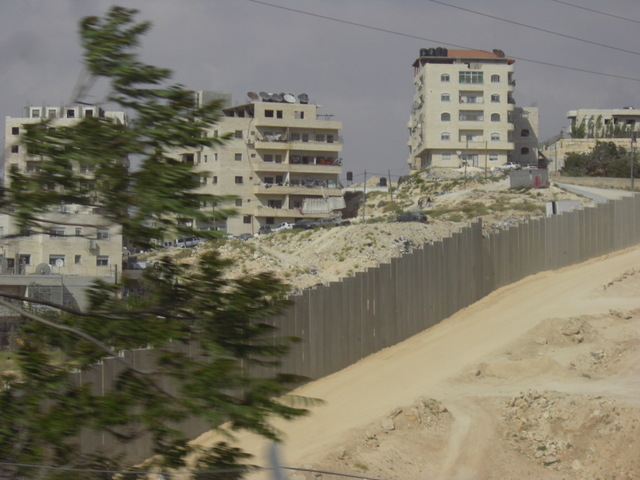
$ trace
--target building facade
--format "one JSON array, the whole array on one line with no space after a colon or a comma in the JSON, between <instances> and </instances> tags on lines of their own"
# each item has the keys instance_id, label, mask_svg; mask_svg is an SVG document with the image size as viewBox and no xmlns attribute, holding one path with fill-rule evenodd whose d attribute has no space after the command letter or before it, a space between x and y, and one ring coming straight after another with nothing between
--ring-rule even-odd
<instances>
[{"instance_id":1,"label":"building facade","mask_svg":"<svg viewBox=\"0 0 640 480\"><path fill-rule=\"evenodd\" d=\"M54 301L83 306L85 302L84 289L95 278L111 279L116 280L122 265L122 234L120 225L115 224L102 217L94 207L74 205L59 205L43 216L41 232L19 230L14 224L10 215L0 215L0 289L25 296L43 295L43 288L47 291L48 298ZM9 172L13 170L23 173L36 172L42 159L29 156L20 143L20 137L26 124L37 123L44 119L52 119L54 126L69 126L87 117L102 116L110 118L117 122L126 123L126 115L122 112L106 112L97 106L85 106L66 107L34 106L26 108L26 116L17 118L6 117L5 126L4 180L7 185L10 180ZM85 167L81 167L88 170L79 172L90 177L92 173Z\"/></svg>"},{"instance_id":2,"label":"building facade","mask_svg":"<svg viewBox=\"0 0 640 480\"><path fill-rule=\"evenodd\" d=\"M636 133L640 132L640 109L629 106L618 109L582 109L572 110L567 113L567 117L570 123L568 131L573 138L630 138L632 133Z\"/></svg>"},{"instance_id":3,"label":"building facade","mask_svg":"<svg viewBox=\"0 0 640 480\"><path fill-rule=\"evenodd\" d=\"M342 147L341 122L333 119L331 115L320 115L318 110L320 106L311 102L305 93L295 97L290 94L249 93L247 102L232 106L230 95L196 91L196 99L200 102L215 98L223 99L227 103L220 121L209 130L208 135L221 136L229 134L231 138L221 146L180 153L182 160L196 164L198 172L203 173L201 192L221 196L232 195L233 199L219 207L236 209L237 214L224 220L212 220L207 224L197 225L198 228L222 230L235 235L243 233L257 233L260 227L267 225L273 227L285 222L294 222L302 218L315 219L339 215L345 206L339 179L342 169L341 151Z\"/></svg>"},{"instance_id":4,"label":"building facade","mask_svg":"<svg viewBox=\"0 0 640 480\"><path fill-rule=\"evenodd\" d=\"M495 168L509 161L535 163L536 153L532 147L537 136L537 110L521 110L517 115L513 94L515 85L514 74L514 60L506 58L502 51L495 49L493 53L479 50L455 50L438 47L421 49L419 58L413 63L415 92L412 110L408 124L410 134L408 144L410 152L408 162L411 170L418 170L432 166L458 168L465 165L483 168ZM517 158L513 158L516 139L514 123L520 121L519 139L524 140L521 148L530 149L518 151Z\"/></svg>"}]
</instances>

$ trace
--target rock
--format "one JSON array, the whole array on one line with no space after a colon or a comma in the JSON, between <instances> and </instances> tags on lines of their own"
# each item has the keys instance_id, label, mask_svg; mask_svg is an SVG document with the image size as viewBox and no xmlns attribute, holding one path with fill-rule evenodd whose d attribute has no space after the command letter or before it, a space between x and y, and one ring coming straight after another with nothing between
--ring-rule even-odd
<instances>
[{"instance_id":1,"label":"rock","mask_svg":"<svg viewBox=\"0 0 640 480\"><path fill-rule=\"evenodd\" d=\"M556 456L552 455L549 455L544 457L543 461L546 467L547 466L558 462L559 460Z\"/></svg>"},{"instance_id":2,"label":"rock","mask_svg":"<svg viewBox=\"0 0 640 480\"><path fill-rule=\"evenodd\" d=\"M535 342L540 345L546 345L548 342L546 338L542 337L535 339Z\"/></svg>"},{"instance_id":3,"label":"rock","mask_svg":"<svg viewBox=\"0 0 640 480\"><path fill-rule=\"evenodd\" d=\"M584 468L583 467L580 461L576 459L571 464L571 469L574 471L580 471Z\"/></svg>"},{"instance_id":4,"label":"rock","mask_svg":"<svg viewBox=\"0 0 640 480\"><path fill-rule=\"evenodd\" d=\"M381 427L385 430L393 430L395 429L395 425L392 419L392 418L387 417L383 419L381 423Z\"/></svg>"}]
</instances>

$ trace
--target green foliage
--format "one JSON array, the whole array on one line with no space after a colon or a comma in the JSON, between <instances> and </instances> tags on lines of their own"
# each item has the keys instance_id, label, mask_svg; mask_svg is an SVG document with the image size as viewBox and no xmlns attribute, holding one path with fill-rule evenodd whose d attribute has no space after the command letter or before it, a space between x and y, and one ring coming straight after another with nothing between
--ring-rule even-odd
<instances>
[{"instance_id":1,"label":"green foliage","mask_svg":"<svg viewBox=\"0 0 640 480\"><path fill-rule=\"evenodd\" d=\"M109 82L110 90L106 102L126 109L131 118L127 125L100 115L82 119L71 125L57 125L51 118L27 126L22 140L31 158L40 159L37 171L28 173L13 171L10 175L10 187L4 192L3 207L11 207L20 226L41 232L45 227L38 220L40 214L59 204L75 204L99 209L101 215L121 225L125 236L136 245L149 246L151 240L161 240L164 235L207 236L209 232L200 232L175 222L174 216L204 221L211 216L229 215L229 211L200 209L202 203L214 207L221 199L196 192L200 185L199 174L195 172L193 163L179 161L170 152L174 149L198 150L203 147L219 145L225 139L204 135L205 129L220 118L220 102L212 102L199 107L195 105L193 93L180 85L167 83L171 75L171 71L141 63L132 49L138 45L140 35L149 29L148 22L134 23L135 10L113 7L104 18L92 17L83 20L80 29L86 67L92 76L92 82L78 89L83 95L92 83L102 78ZM138 168L134 171L127 169L130 156L137 160Z\"/></svg>"},{"instance_id":2,"label":"green foliage","mask_svg":"<svg viewBox=\"0 0 640 480\"><path fill-rule=\"evenodd\" d=\"M228 280L223 273L231 265L212 249L200 256L197 265L186 267L166 258L144 271L139 294L122 298L123 286L96 281L89 292L90 307L83 312L50 303L47 309L21 310L2 299L0 305L19 311L23 318L17 351L10 360L17 372L0 372L0 478L78 479L112 478L81 470L91 468L131 471L122 478L142 478L122 456L106 455L99 451L82 451L80 433L87 431L100 432L107 439L126 444L148 434L153 443L155 469L181 468L190 454L201 454L196 468L208 470L243 463L248 455L224 443L202 450L191 445L178 428L181 422L194 417L214 429L228 424L230 433L241 428L277 441L280 433L270 424L274 418L293 419L305 414L311 399L292 399L285 394L303 379L280 371L280 360L296 339L280 336L266 320L286 308L286 286L268 273ZM215 102L196 108L192 93L180 85L166 85L170 71L141 63L133 50L150 24L134 22L136 11L114 6L103 18L85 18L80 29L86 68L93 80L79 89L81 96L99 78L108 80L111 89L107 100L130 111L133 119L127 125L99 116L85 118L70 126L54 126L49 119L29 127L23 139L31 158L39 159L39 170L33 173L11 172L10 185L3 193L2 206L10 209L19 225L43 231L48 227L41 215L62 202L100 209L103 216L123 226L124 235L135 244L146 246L169 232L193 236L205 236L184 226L181 218L202 219L213 214L200 208L203 201L213 205L222 199L196 193L200 181L191 164L177 161L173 152L217 145L225 139L206 137L203 131L219 118L220 105ZM106 356L114 363L115 382L102 391L102 386L82 382ZM151 347L152 357L142 366L131 361L130 350ZM247 469L243 467L227 475L208 476L203 472L198 478L238 479ZM77 471L40 469L26 465L63 466ZM133 172L126 165L131 155L140 162Z\"/></svg>"},{"instance_id":3,"label":"green foliage","mask_svg":"<svg viewBox=\"0 0 640 480\"><path fill-rule=\"evenodd\" d=\"M569 176L583 176L614 177L623 178L629 176L631 171L630 156L624 147L619 147L612 142L597 142L595 147L588 153L571 153L567 155L562 173ZM640 174L640 166L634 158L634 178Z\"/></svg>"}]
</instances>

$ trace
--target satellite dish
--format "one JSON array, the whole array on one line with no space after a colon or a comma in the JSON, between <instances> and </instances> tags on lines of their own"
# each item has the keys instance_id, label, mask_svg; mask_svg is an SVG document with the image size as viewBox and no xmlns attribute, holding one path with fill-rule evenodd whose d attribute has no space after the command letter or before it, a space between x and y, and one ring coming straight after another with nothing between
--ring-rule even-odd
<instances>
[{"instance_id":1,"label":"satellite dish","mask_svg":"<svg viewBox=\"0 0 640 480\"><path fill-rule=\"evenodd\" d=\"M50 264L42 263L37 265L35 269L35 273L38 275L49 275L51 272L51 268Z\"/></svg>"},{"instance_id":2,"label":"satellite dish","mask_svg":"<svg viewBox=\"0 0 640 480\"><path fill-rule=\"evenodd\" d=\"M260 92L259 95L262 99L264 101L270 101L271 96L269 93L265 92Z\"/></svg>"},{"instance_id":3,"label":"satellite dish","mask_svg":"<svg viewBox=\"0 0 640 480\"><path fill-rule=\"evenodd\" d=\"M283 98L282 94L276 93L271 96L271 100L275 102L283 102Z\"/></svg>"},{"instance_id":4,"label":"satellite dish","mask_svg":"<svg viewBox=\"0 0 640 480\"><path fill-rule=\"evenodd\" d=\"M250 91L252 92L248 92L247 95L250 99L256 101L254 100L259 100L260 97L259 97L257 93Z\"/></svg>"},{"instance_id":5,"label":"satellite dish","mask_svg":"<svg viewBox=\"0 0 640 480\"><path fill-rule=\"evenodd\" d=\"M494 49L493 52L498 58L503 58L505 57L505 53L501 50L497 49Z\"/></svg>"},{"instance_id":6,"label":"satellite dish","mask_svg":"<svg viewBox=\"0 0 640 480\"><path fill-rule=\"evenodd\" d=\"M307 94L305 93L303 93L298 95L298 98L301 104L308 104L309 99Z\"/></svg>"},{"instance_id":7,"label":"satellite dish","mask_svg":"<svg viewBox=\"0 0 640 480\"><path fill-rule=\"evenodd\" d=\"M60 267L64 266L64 260L60 259L56 259L55 261L55 265L56 267Z\"/></svg>"},{"instance_id":8,"label":"satellite dish","mask_svg":"<svg viewBox=\"0 0 640 480\"><path fill-rule=\"evenodd\" d=\"M283 96L283 100L288 103L295 103L295 98L293 95L289 94L284 94Z\"/></svg>"}]
</instances>

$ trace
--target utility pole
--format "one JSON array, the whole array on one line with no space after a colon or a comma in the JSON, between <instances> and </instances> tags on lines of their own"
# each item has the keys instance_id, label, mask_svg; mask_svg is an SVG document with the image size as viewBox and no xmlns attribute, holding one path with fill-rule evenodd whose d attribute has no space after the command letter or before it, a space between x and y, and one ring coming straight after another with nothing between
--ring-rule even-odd
<instances>
[{"instance_id":1,"label":"utility pole","mask_svg":"<svg viewBox=\"0 0 640 480\"><path fill-rule=\"evenodd\" d=\"M363 199L363 210L362 219L363 225L365 221L366 203L366 189L367 173L365 169L364 174L364 180Z\"/></svg>"},{"instance_id":2,"label":"utility pole","mask_svg":"<svg viewBox=\"0 0 640 480\"><path fill-rule=\"evenodd\" d=\"M634 188L634 165L635 161L634 156L634 151L636 140L636 132L632 132L631 134L630 155L630 183L631 189L633 192Z\"/></svg>"}]
</instances>

